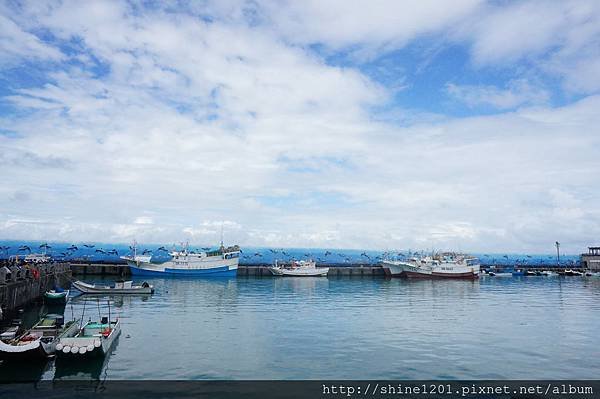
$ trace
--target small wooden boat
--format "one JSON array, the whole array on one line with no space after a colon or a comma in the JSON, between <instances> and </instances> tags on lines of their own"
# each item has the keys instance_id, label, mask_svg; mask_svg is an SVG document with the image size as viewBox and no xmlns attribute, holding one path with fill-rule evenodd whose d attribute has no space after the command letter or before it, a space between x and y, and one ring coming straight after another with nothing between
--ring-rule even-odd
<instances>
[{"instance_id":1,"label":"small wooden boat","mask_svg":"<svg viewBox=\"0 0 600 399\"><path fill-rule=\"evenodd\" d=\"M104 356L110 350L121 331L120 320L112 321L105 317L98 322L89 321L81 328L74 329L71 334L62 336L56 346L56 356L62 358L81 359L98 356Z\"/></svg>"},{"instance_id":2,"label":"small wooden boat","mask_svg":"<svg viewBox=\"0 0 600 399\"><path fill-rule=\"evenodd\" d=\"M43 360L47 358L55 353L56 345L62 336L71 334L77 330L77 324L70 322L63 326L64 320L63 315L50 314L45 316L37 323L33 327L17 338L10 339L5 342L0 341L0 360L8 361Z\"/></svg>"},{"instance_id":3,"label":"small wooden boat","mask_svg":"<svg viewBox=\"0 0 600 399\"><path fill-rule=\"evenodd\" d=\"M90 284L80 281L75 281L72 283L73 287L85 294L152 294L154 291L154 287L146 282L144 282L140 285L133 285L133 281L116 281L113 286L107 286L94 284Z\"/></svg>"},{"instance_id":4,"label":"small wooden boat","mask_svg":"<svg viewBox=\"0 0 600 399\"><path fill-rule=\"evenodd\" d=\"M279 276L304 277L314 277L327 276L329 268L317 268L315 261L293 261L288 264L280 264L276 261L274 266L268 268L274 276Z\"/></svg>"},{"instance_id":5,"label":"small wooden boat","mask_svg":"<svg viewBox=\"0 0 600 399\"><path fill-rule=\"evenodd\" d=\"M62 304L66 303L70 291L68 290L64 290L60 291L55 289L47 291L44 295L44 302L47 304Z\"/></svg>"}]
</instances>

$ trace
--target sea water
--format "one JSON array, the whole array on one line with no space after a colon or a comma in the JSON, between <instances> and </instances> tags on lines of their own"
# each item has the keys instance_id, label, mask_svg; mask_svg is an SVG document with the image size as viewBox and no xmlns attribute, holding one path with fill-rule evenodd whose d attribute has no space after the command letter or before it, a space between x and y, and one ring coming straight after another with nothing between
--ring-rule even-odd
<instances>
[{"instance_id":1,"label":"sea water","mask_svg":"<svg viewBox=\"0 0 600 399\"><path fill-rule=\"evenodd\" d=\"M597 341L600 328L600 278L570 277L483 277L476 281L387 279L375 277L335 278L240 277L212 279L148 279L157 291L151 296L73 297L65 309L65 319L82 316L94 320L109 313L122 321L122 333L110 355L97 361L77 365L52 361L36 367L0 366L0 379L293 379L595 379L600 368L600 346ZM28 309L29 317L40 309Z\"/></svg>"}]
</instances>

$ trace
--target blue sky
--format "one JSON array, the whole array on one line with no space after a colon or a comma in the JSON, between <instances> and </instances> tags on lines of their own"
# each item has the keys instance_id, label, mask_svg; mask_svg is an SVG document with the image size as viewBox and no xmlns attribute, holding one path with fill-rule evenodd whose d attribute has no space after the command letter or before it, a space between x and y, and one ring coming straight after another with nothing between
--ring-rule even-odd
<instances>
[{"instance_id":1,"label":"blue sky","mask_svg":"<svg viewBox=\"0 0 600 399\"><path fill-rule=\"evenodd\" d=\"M546 1L492 2L460 0L447 7L435 1L396 2L386 1L353 2L223 1L181 2L176 6L144 1L63 1L1 2L0 16L0 238L75 241L127 242L218 241L223 223L229 240L248 246L361 248L439 248L478 251L549 252L558 239L566 252L578 253L600 236L599 159L600 57L600 6L595 1Z\"/></svg>"}]
</instances>

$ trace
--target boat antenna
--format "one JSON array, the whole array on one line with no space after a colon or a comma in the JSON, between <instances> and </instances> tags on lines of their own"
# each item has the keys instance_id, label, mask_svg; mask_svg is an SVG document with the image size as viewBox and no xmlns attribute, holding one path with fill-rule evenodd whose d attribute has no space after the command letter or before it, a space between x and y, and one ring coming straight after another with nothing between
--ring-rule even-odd
<instances>
[{"instance_id":1,"label":"boat antenna","mask_svg":"<svg viewBox=\"0 0 600 399\"><path fill-rule=\"evenodd\" d=\"M85 311L86 304L87 302L87 298L84 298L84 304L82 313L81 318L80 325L80 329L82 328L83 322Z\"/></svg>"},{"instance_id":2,"label":"boat antenna","mask_svg":"<svg viewBox=\"0 0 600 399\"><path fill-rule=\"evenodd\" d=\"M222 221L221 226L221 238L220 242L221 250L224 248L223 239L223 224L224 224Z\"/></svg>"},{"instance_id":3,"label":"boat antenna","mask_svg":"<svg viewBox=\"0 0 600 399\"><path fill-rule=\"evenodd\" d=\"M108 320L108 326L110 332L111 326L111 320L110 303L110 299L107 299L108 305L108 313L109 311Z\"/></svg>"},{"instance_id":4,"label":"boat antenna","mask_svg":"<svg viewBox=\"0 0 600 399\"><path fill-rule=\"evenodd\" d=\"M101 321L101 314L100 307L99 298L97 298L97 302L98 314L99 317L98 318L99 321Z\"/></svg>"}]
</instances>

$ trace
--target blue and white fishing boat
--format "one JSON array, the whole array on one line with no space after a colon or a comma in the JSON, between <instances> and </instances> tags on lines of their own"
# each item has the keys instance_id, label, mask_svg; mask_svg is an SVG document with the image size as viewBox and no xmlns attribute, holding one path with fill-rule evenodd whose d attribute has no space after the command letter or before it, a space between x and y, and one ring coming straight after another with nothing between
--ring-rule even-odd
<instances>
[{"instance_id":1,"label":"blue and white fishing boat","mask_svg":"<svg viewBox=\"0 0 600 399\"><path fill-rule=\"evenodd\" d=\"M190 252L186 243L182 250L169 252L171 259L163 262L152 262L152 256L144 255L137 255L136 245L133 246L133 255L120 257L126 260L130 268L132 275L159 276L171 275L176 276L200 276L205 277L236 276L239 259L240 249L237 245L225 248L222 242L220 246L217 250L198 252Z\"/></svg>"}]
</instances>

